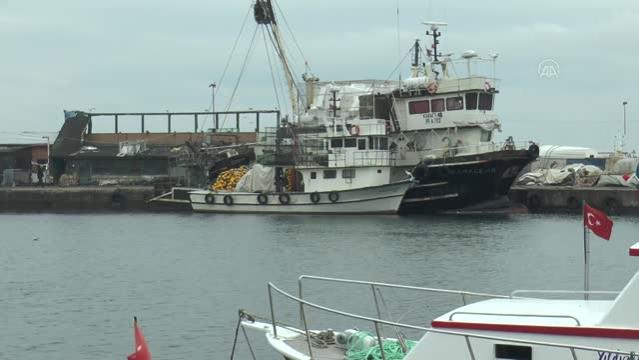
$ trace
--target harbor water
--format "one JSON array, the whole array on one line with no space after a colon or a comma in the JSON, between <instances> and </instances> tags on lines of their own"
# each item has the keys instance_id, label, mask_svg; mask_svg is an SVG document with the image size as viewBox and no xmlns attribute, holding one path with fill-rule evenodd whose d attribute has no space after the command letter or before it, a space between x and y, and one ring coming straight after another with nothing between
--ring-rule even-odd
<instances>
[{"instance_id":1,"label":"harbor water","mask_svg":"<svg viewBox=\"0 0 639 360\"><path fill-rule=\"evenodd\" d=\"M298 275L307 274L506 294L515 289L583 289L583 226L579 215L516 215L504 217L410 216L312 216L105 213L97 214L0 214L0 359L83 359L87 360L122 359L133 350L132 317L138 316L154 359L218 359L230 356L239 307L258 315L268 315L267 282L271 281L281 288L296 294ZM628 247L639 240L637 217L616 217L611 241L591 237L591 288L597 290L619 290L639 267L639 259L628 257ZM427 327L429 318L461 304L458 296L431 300L429 294L411 293L404 299L399 292L384 292L383 315L390 320L415 321ZM371 315L371 291L341 286L337 292L313 283L307 295L318 301ZM315 311L309 315L309 327L343 329L352 325L364 329L368 324L341 319L331 323L326 315ZM297 307L277 296L276 316L298 326ZM259 360L280 358L264 345L263 337L248 334ZM245 338L239 337L237 359L250 359Z\"/></svg>"}]
</instances>

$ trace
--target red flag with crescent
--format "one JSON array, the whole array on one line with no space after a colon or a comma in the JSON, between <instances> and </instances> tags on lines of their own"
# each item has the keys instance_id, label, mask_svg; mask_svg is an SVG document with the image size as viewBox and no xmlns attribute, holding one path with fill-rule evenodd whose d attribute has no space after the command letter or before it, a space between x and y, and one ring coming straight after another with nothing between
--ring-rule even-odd
<instances>
[{"instance_id":1,"label":"red flag with crescent","mask_svg":"<svg viewBox=\"0 0 639 360\"><path fill-rule=\"evenodd\" d=\"M584 208L584 225L588 228L594 233L605 240L609 240L611 233L613 225L613 221L607 217L605 213L592 207L585 203Z\"/></svg>"},{"instance_id":2,"label":"red flag with crescent","mask_svg":"<svg viewBox=\"0 0 639 360\"><path fill-rule=\"evenodd\" d=\"M134 325L135 347L135 352L127 356L127 360L151 360L151 355L142 332L141 328L139 327L137 322L137 318L134 317Z\"/></svg>"}]
</instances>

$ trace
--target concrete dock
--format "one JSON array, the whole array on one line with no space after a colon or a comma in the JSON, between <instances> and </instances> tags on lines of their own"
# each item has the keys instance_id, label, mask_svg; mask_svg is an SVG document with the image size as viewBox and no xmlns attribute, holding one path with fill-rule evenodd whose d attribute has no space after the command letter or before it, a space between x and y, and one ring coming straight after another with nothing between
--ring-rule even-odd
<instances>
[{"instance_id":1,"label":"concrete dock","mask_svg":"<svg viewBox=\"0 0 639 360\"><path fill-rule=\"evenodd\" d=\"M532 213L537 211L542 212L564 211L577 212L581 211L581 205L583 199L593 206L604 211L609 214L614 215L634 213L639 213L639 190L627 187L587 187L565 186L513 186L510 191L509 196L511 200L526 205Z\"/></svg>"},{"instance_id":2,"label":"concrete dock","mask_svg":"<svg viewBox=\"0 0 639 360\"><path fill-rule=\"evenodd\" d=\"M152 198L156 194L153 186L119 186L115 187L83 186L73 187L12 187L0 188L0 211L54 211L103 210L132 211L149 210L147 200Z\"/></svg>"}]
</instances>

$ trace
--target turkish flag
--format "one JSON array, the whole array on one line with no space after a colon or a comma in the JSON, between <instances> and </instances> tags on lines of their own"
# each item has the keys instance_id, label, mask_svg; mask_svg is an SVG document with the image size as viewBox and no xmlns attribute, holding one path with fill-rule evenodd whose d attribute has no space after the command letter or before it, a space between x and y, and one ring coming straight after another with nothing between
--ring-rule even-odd
<instances>
[{"instance_id":1,"label":"turkish flag","mask_svg":"<svg viewBox=\"0 0 639 360\"><path fill-rule=\"evenodd\" d=\"M134 317L134 325L135 347L135 352L127 356L127 360L151 360L151 355L150 353L141 329L138 326L137 319L138 318Z\"/></svg>"},{"instance_id":2,"label":"turkish flag","mask_svg":"<svg viewBox=\"0 0 639 360\"><path fill-rule=\"evenodd\" d=\"M592 207L585 203L584 208L584 225L590 229L594 233L605 240L609 240L611 233L613 225L613 221L607 217L605 213Z\"/></svg>"}]
</instances>

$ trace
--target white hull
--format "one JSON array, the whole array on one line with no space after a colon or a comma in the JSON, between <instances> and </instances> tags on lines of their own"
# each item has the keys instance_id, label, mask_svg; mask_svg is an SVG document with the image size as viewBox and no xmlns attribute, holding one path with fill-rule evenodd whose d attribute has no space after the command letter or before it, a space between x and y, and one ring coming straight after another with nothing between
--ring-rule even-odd
<instances>
[{"instance_id":1,"label":"white hull","mask_svg":"<svg viewBox=\"0 0 639 360\"><path fill-rule=\"evenodd\" d=\"M286 193L290 199L288 204L281 204L279 193L264 194L267 202L261 204L258 200L259 193L220 192L196 191L190 193L190 199L193 210L197 212L242 213L294 213L317 214L392 214L397 213L405 192L413 184L407 181L385 185L333 192L299 193ZM330 193L337 194L338 200L332 201L328 198ZM232 204L227 204L223 201L226 196L232 198ZM206 201L206 196L210 194L214 198L212 203ZM319 200L315 204L310 197L319 195Z\"/></svg>"}]
</instances>

